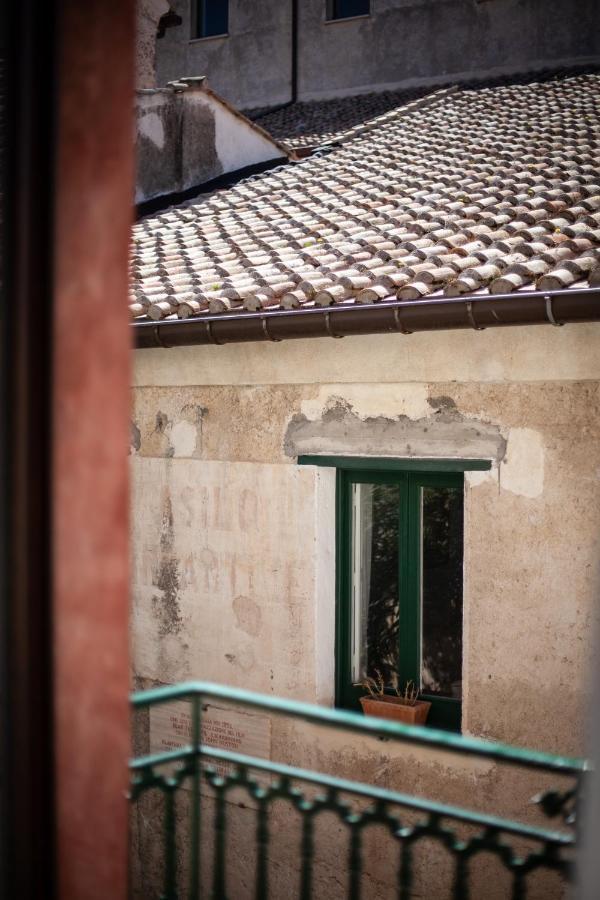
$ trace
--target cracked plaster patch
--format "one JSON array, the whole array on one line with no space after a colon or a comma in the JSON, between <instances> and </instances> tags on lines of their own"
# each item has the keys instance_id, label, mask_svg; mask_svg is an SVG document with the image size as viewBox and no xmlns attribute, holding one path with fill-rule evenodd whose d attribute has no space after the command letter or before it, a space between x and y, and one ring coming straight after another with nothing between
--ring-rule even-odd
<instances>
[{"instance_id":1,"label":"cracked plaster patch","mask_svg":"<svg viewBox=\"0 0 600 900\"><path fill-rule=\"evenodd\" d=\"M148 139L159 149L163 149L165 141L164 125L160 115L154 112L148 112L139 119L139 131L142 136Z\"/></svg>"},{"instance_id":2,"label":"cracked plaster patch","mask_svg":"<svg viewBox=\"0 0 600 900\"><path fill-rule=\"evenodd\" d=\"M387 457L424 458L488 459L498 462L504 458L506 441L499 426L462 416L450 397L426 398L426 414L414 419L403 413L392 418L381 415L371 415L362 419L346 399L335 398L318 419L310 419L303 413L294 416L289 422L284 439L284 452L290 457L305 455L376 456Z\"/></svg>"},{"instance_id":3,"label":"cracked plaster patch","mask_svg":"<svg viewBox=\"0 0 600 900\"><path fill-rule=\"evenodd\" d=\"M316 419L329 409L341 403L352 408L354 414L363 420L377 416L393 419L403 415L414 420L426 416L432 411L428 402L428 390L425 384L402 385L400 390L397 385L347 384L332 384L321 386L316 397L303 401L300 411L309 419Z\"/></svg>"},{"instance_id":4,"label":"cracked plaster patch","mask_svg":"<svg viewBox=\"0 0 600 900\"><path fill-rule=\"evenodd\" d=\"M131 420L130 425L130 454L133 455L138 453L140 449L141 445L141 433L139 428L135 422Z\"/></svg>"},{"instance_id":5,"label":"cracked plaster patch","mask_svg":"<svg viewBox=\"0 0 600 900\"><path fill-rule=\"evenodd\" d=\"M497 466L492 466L492 468L487 470L475 470L465 472L465 480L469 488L474 488L485 483L497 483L498 477L498 471Z\"/></svg>"},{"instance_id":6,"label":"cracked plaster patch","mask_svg":"<svg viewBox=\"0 0 600 900\"><path fill-rule=\"evenodd\" d=\"M196 453L196 444L198 431L197 426L184 419L172 425L170 433L170 442L173 449L173 454L174 458L191 457Z\"/></svg>"},{"instance_id":7,"label":"cracked plaster patch","mask_svg":"<svg viewBox=\"0 0 600 900\"><path fill-rule=\"evenodd\" d=\"M200 458L202 443L202 418L205 411L202 407L194 404L187 404L173 414L157 410L151 425L143 430L137 429L141 437L140 446L135 449L140 455L167 458Z\"/></svg>"},{"instance_id":8,"label":"cracked plaster patch","mask_svg":"<svg viewBox=\"0 0 600 900\"><path fill-rule=\"evenodd\" d=\"M500 482L501 488L517 495L529 498L539 497L543 493L544 483L544 447L541 434L534 430L526 428L512 428L509 433L505 457L500 468Z\"/></svg>"}]
</instances>

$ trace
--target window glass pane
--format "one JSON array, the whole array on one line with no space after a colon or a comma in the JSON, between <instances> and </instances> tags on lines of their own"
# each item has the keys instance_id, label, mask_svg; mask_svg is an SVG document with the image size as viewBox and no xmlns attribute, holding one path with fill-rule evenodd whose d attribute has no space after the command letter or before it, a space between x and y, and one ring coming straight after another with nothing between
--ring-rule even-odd
<instances>
[{"instance_id":1,"label":"window glass pane","mask_svg":"<svg viewBox=\"0 0 600 900\"><path fill-rule=\"evenodd\" d=\"M199 0L198 5L198 37L205 37L221 35L228 33L228 0Z\"/></svg>"},{"instance_id":2,"label":"window glass pane","mask_svg":"<svg viewBox=\"0 0 600 900\"><path fill-rule=\"evenodd\" d=\"M457 488L422 487L421 491L422 515L422 558L421 601L422 605L421 686L424 692L460 699L462 695L462 606L463 584L463 491Z\"/></svg>"},{"instance_id":3,"label":"window glass pane","mask_svg":"<svg viewBox=\"0 0 600 900\"><path fill-rule=\"evenodd\" d=\"M328 17L333 19L350 17L364 15L368 15L370 11L370 0L332 0L328 5L329 15Z\"/></svg>"},{"instance_id":4,"label":"window glass pane","mask_svg":"<svg viewBox=\"0 0 600 900\"><path fill-rule=\"evenodd\" d=\"M398 531L400 488L395 485L354 484L352 491L352 682L362 682L367 676L376 677L379 671L387 685L391 684L398 665L398 624L399 602L398 575Z\"/></svg>"}]
</instances>

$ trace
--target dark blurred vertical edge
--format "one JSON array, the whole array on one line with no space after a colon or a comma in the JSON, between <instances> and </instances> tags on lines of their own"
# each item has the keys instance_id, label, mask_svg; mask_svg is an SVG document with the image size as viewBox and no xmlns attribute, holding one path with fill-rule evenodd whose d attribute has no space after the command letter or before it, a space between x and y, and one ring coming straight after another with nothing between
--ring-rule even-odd
<instances>
[{"instance_id":1,"label":"dark blurred vertical edge","mask_svg":"<svg viewBox=\"0 0 600 900\"><path fill-rule=\"evenodd\" d=\"M128 313L128 259L133 217L134 171L134 90L135 0L64 0L60 3L55 194L52 415L53 427L52 480L52 537L54 721L57 883L60 900L125 900L127 872L129 717L129 534L128 451L129 447L131 338Z\"/></svg>"},{"instance_id":2,"label":"dark blurred vertical edge","mask_svg":"<svg viewBox=\"0 0 600 900\"><path fill-rule=\"evenodd\" d=\"M1 245L2 301L0 305L1 360L0 407L0 471L1 489L0 568L2 611L0 639L1 743L0 780L2 876L1 897L51 897L54 892L51 625L51 540L49 495L51 463L52 229L55 71L55 2L21 1L1 4L1 160L2 164Z\"/></svg>"},{"instance_id":3,"label":"dark blurred vertical edge","mask_svg":"<svg viewBox=\"0 0 600 900\"><path fill-rule=\"evenodd\" d=\"M65 900L125 897L127 861L127 758L129 749L128 576L128 508L127 457L130 339L127 318L127 261L133 190L132 113L135 3L127 0L112 5L104 0L20 0L0 5L3 121L1 229L2 301L0 305L0 468L1 488L0 588L2 602L0 622L0 898L60 897Z\"/></svg>"}]
</instances>

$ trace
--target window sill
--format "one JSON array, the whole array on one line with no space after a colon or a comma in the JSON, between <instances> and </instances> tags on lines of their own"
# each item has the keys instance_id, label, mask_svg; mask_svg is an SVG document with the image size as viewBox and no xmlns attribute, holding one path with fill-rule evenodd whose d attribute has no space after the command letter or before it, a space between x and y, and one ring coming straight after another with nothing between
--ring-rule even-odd
<instances>
[{"instance_id":1,"label":"window sill","mask_svg":"<svg viewBox=\"0 0 600 900\"><path fill-rule=\"evenodd\" d=\"M363 14L363 15L344 17L329 19L324 20L324 24L327 25L350 22L372 18L372 14Z\"/></svg>"},{"instance_id":2,"label":"window sill","mask_svg":"<svg viewBox=\"0 0 600 900\"><path fill-rule=\"evenodd\" d=\"M191 44L201 43L209 41L224 39L230 37L229 33L224 33L217 35L213 35L202 37L191 38L188 43Z\"/></svg>"}]
</instances>

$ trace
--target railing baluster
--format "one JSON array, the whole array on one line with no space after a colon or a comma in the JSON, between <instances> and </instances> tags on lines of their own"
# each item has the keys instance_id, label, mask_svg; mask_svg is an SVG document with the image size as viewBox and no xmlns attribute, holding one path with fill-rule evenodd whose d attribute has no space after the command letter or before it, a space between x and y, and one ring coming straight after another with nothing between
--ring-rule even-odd
<instances>
[{"instance_id":1,"label":"railing baluster","mask_svg":"<svg viewBox=\"0 0 600 900\"><path fill-rule=\"evenodd\" d=\"M175 793L176 785L166 787L164 795L165 797L165 815L164 819L165 839L165 868L164 891L162 900L176 900L177 894L176 838Z\"/></svg>"},{"instance_id":2,"label":"railing baluster","mask_svg":"<svg viewBox=\"0 0 600 900\"><path fill-rule=\"evenodd\" d=\"M199 900L200 896L201 832L201 823L200 794L202 771L202 764L200 751L201 743L201 699L196 695L192 701L192 745L194 749L193 771L192 780L190 843L190 871L189 900Z\"/></svg>"},{"instance_id":3,"label":"railing baluster","mask_svg":"<svg viewBox=\"0 0 600 900\"><path fill-rule=\"evenodd\" d=\"M412 874L412 843L407 840L403 840L402 845L399 882L400 888L399 900L410 900L413 879Z\"/></svg>"},{"instance_id":4,"label":"railing baluster","mask_svg":"<svg viewBox=\"0 0 600 900\"><path fill-rule=\"evenodd\" d=\"M453 893L453 900L468 900L469 896L468 871L468 860L463 852L455 851L455 873Z\"/></svg>"},{"instance_id":5,"label":"railing baluster","mask_svg":"<svg viewBox=\"0 0 600 900\"><path fill-rule=\"evenodd\" d=\"M302 859L301 882L301 900L310 900L312 888L312 865L314 849L313 844L313 817L310 812L303 812L302 839L302 846L301 853Z\"/></svg>"},{"instance_id":6,"label":"railing baluster","mask_svg":"<svg viewBox=\"0 0 600 900\"><path fill-rule=\"evenodd\" d=\"M256 878L256 887L255 894L256 900L265 900L268 895L268 866L267 853L269 842L268 803L266 798L260 797L257 815L257 855Z\"/></svg>"},{"instance_id":7,"label":"railing baluster","mask_svg":"<svg viewBox=\"0 0 600 900\"><path fill-rule=\"evenodd\" d=\"M214 788L216 794L215 803L215 838L214 861L213 884L213 900L225 900L226 896L225 879L225 851L226 817L225 792L224 786L216 785Z\"/></svg>"},{"instance_id":8,"label":"railing baluster","mask_svg":"<svg viewBox=\"0 0 600 900\"><path fill-rule=\"evenodd\" d=\"M513 870L512 900L526 900L527 888L526 873L521 866Z\"/></svg>"},{"instance_id":9,"label":"railing baluster","mask_svg":"<svg viewBox=\"0 0 600 900\"><path fill-rule=\"evenodd\" d=\"M349 860L349 867L350 879L348 896L350 900L360 900L361 886L361 871L362 867L361 852L361 848L362 830L359 824L351 823L351 830Z\"/></svg>"}]
</instances>

